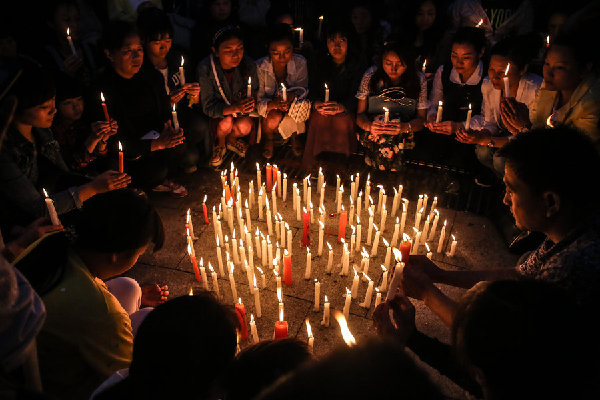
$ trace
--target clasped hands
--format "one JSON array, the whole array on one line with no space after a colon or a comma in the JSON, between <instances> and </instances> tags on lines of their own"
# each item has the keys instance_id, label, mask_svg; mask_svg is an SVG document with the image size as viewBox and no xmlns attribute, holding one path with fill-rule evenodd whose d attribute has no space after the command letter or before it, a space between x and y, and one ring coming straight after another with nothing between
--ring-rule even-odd
<instances>
[{"instance_id":1,"label":"clasped hands","mask_svg":"<svg viewBox=\"0 0 600 400\"><path fill-rule=\"evenodd\" d=\"M345 112L345 107L338 103L333 101L323 102L317 101L314 105L314 109L322 115L327 116L331 116L339 114Z\"/></svg>"}]
</instances>

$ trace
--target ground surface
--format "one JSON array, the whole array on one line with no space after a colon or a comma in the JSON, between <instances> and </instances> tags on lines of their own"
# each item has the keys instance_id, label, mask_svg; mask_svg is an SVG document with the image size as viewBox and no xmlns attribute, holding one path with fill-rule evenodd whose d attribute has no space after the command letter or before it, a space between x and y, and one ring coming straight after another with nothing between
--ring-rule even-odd
<instances>
[{"instance_id":1,"label":"ground surface","mask_svg":"<svg viewBox=\"0 0 600 400\"><path fill-rule=\"evenodd\" d=\"M190 261L186 251L185 218L187 209L191 208L195 234L198 238L194 243L197 258L203 257L205 265L209 262L218 270L214 231L212 221L212 206L220 204L221 180L218 171L202 170L197 173L180 179L188 188L190 195L184 199L176 199L166 196L151 196L164 222L166 233L166 245L157 254L145 254L128 274L143 284L148 283L168 284L172 297L186 295L192 287L195 291L202 290L202 284L195 281ZM416 172L400 174L385 174L377 173L372 175L372 196L377 203L377 184L383 184L388 194L387 209L392 209L393 187L404 184L404 194L410 201L405 232L412 230L418 194L431 189L429 205L434 195L439 195L440 221L436 235L432 242L433 260L444 269L489 268L514 265L518 257L509 253L500 235L487 218L472 213L447 208L450 202L440 192L440 181L448 178L434 168L429 172ZM310 280L303 279L306 265L306 249L301 245L302 227L292 211L291 191L294 181L302 188L301 179L290 179L298 175L289 170L287 202L278 199L278 210L293 231L293 286L283 288L285 317L289 325L289 336L306 340L305 318L309 318L314 332L314 354L319 358L343 343L338 325L332 317L330 328L322 327L323 296L328 295L332 309L343 309L345 288L352 285L352 275L341 278L339 264L342 247L336 242L338 217L325 217L326 233L324 242L330 242L334 249L334 270L332 275L324 273L328 255L326 246L322 257L317 257L318 223L311 224L312 271ZM259 336L264 339L272 338L274 323L278 317L275 279L271 268L264 268L266 276L266 288L260 291L262 317L256 320ZM371 318L375 296L369 309L358 306L365 296L368 283L360 281L357 301L353 299L348 324L358 342L374 334ZM416 309L416 323L419 330L443 341L449 341L449 329L419 301L414 301ZM452 257L436 252L440 228L444 220L448 220L447 235L454 234L458 241L456 255ZM254 297L250 294L245 272L236 264L235 277L238 294L245 304L248 315L255 312ZM467 396L459 387L425 366L450 398L462 399ZM377 256L371 259L369 274L377 286L381 283L382 273L380 266L387 250L381 241ZM246 162L239 175L240 185L246 198L249 180L256 180L256 167ZM327 214L335 211L335 181L330 173L325 199ZM233 305L233 300L228 277L219 276L218 282L222 302ZM321 303L319 312L314 312L314 278L321 282ZM258 228L266 234L267 229L264 221L258 221L256 206L252 211L252 233ZM388 217L383 237L390 242L396 218ZM202 200L206 194L211 223L205 226L202 212ZM363 222L363 245L370 251L371 246L365 245L368 216L363 207L361 218ZM463 290L442 286L442 290L453 298L459 298ZM344 181L356 170L349 169L338 171ZM312 184L314 205L318 200L315 175ZM345 182L344 205L348 207L349 182ZM361 171L360 190L364 190L366 174ZM227 223L223 222L223 233L231 236ZM375 224L380 226L380 218L376 215ZM355 257L351 262L360 263L360 257ZM419 253L424 255L425 249L421 247ZM261 263L255 257L255 267ZM349 239L351 230L346 231ZM213 287L209 278L209 288ZM263 166L263 183L265 178Z\"/></svg>"}]
</instances>

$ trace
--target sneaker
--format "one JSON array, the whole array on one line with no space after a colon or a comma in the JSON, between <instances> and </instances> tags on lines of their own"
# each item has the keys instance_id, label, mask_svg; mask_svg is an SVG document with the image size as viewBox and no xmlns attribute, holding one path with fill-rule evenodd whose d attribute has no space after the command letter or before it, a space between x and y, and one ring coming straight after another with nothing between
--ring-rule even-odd
<instances>
[{"instance_id":1,"label":"sneaker","mask_svg":"<svg viewBox=\"0 0 600 400\"><path fill-rule=\"evenodd\" d=\"M225 154L226 154L226 149L224 146L216 145L215 147L214 145L212 157L210 161L210 165L214 167L218 167L219 166L223 163Z\"/></svg>"},{"instance_id":2,"label":"sneaker","mask_svg":"<svg viewBox=\"0 0 600 400\"><path fill-rule=\"evenodd\" d=\"M236 140L227 143L227 149L237 154L241 157L245 157L246 153L247 150L249 146L243 141L238 139L234 139Z\"/></svg>"},{"instance_id":3,"label":"sneaker","mask_svg":"<svg viewBox=\"0 0 600 400\"><path fill-rule=\"evenodd\" d=\"M158 185L152 189L154 193L155 192L168 193L177 198L182 198L187 196L188 192L186 188L182 185L176 183L169 180L165 180L162 184Z\"/></svg>"}]
</instances>

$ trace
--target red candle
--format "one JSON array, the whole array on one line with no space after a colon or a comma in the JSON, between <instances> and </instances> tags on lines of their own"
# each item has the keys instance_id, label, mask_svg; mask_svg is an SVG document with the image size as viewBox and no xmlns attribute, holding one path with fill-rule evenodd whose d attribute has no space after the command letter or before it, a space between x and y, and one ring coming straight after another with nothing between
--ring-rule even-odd
<instances>
[{"instance_id":1,"label":"red candle","mask_svg":"<svg viewBox=\"0 0 600 400\"><path fill-rule=\"evenodd\" d=\"M272 189L273 182L272 175L272 166L268 163L267 162L266 169L266 176L267 184L266 182L267 187L266 188L267 192L270 192Z\"/></svg>"},{"instance_id":2,"label":"red candle","mask_svg":"<svg viewBox=\"0 0 600 400\"><path fill-rule=\"evenodd\" d=\"M277 177L278 167L274 165L272 167L272 184L273 186L276 182L277 184ZM270 190L272 190L271 188Z\"/></svg>"},{"instance_id":3,"label":"red candle","mask_svg":"<svg viewBox=\"0 0 600 400\"><path fill-rule=\"evenodd\" d=\"M310 246L310 213L305 209L307 208L303 208L302 222L303 230L302 244L304 248L305 247Z\"/></svg>"},{"instance_id":4,"label":"red candle","mask_svg":"<svg viewBox=\"0 0 600 400\"><path fill-rule=\"evenodd\" d=\"M205 195L202 206L203 208L204 218L205 224L209 224L209 221L207 212L207 208L206 203L207 195Z\"/></svg>"},{"instance_id":5,"label":"red candle","mask_svg":"<svg viewBox=\"0 0 600 400\"><path fill-rule=\"evenodd\" d=\"M280 309L279 313L280 315L279 321L276 321L274 327L274 338L275 340L288 338L287 337L288 325L287 321L283 321L283 309Z\"/></svg>"},{"instance_id":6,"label":"red candle","mask_svg":"<svg viewBox=\"0 0 600 400\"><path fill-rule=\"evenodd\" d=\"M338 242L342 243L341 242L344 237L345 239L345 233L347 222L347 211L345 211L342 205L341 210L339 217L339 223Z\"/></svg>"},{"instance_id":7,"label":"red candle","mask_svg":"<svg viewBox=\"0 0 600 400\"><path fill-rule=\"evenodd\" d=\"M101 91L101 96L102 106L105 118L105 119L108 123L110 120L109 114L108 113L106 103L105 104L105 99L102 92Z\"/></svg>"},{"instance_id":8,"label":"red candle","mask_svg":"<svg viewBox=\"0 0 600 400\"><path fill-rule=\"evenodd\" d=\"M231 193L231 192L230 188L228 184L225 184L224 187L225 192L225 196L226 204L228 204L230 199L232 198Z\"/></svg>"},{"instance_id":9,"label":"red candle","mask_svg":"<svg viewBox=\"0 0 600 400\"><path fill-rule=\"evenodd\" d=\"M235 304L235 311L239 322L242 339L247 340L249 335L248 332L246 320L246 316L245 307L241 300L241 298L239 298L238 303Z\"/></svg>"},{"instance_id":10,"label":"red candle","mask_svg":"<svg viewBox=\"0 0 600 400\"><path fill-rule=\"evenodd\" d=\"M201 277L200 272L198 267L196 258L195 257L192 253L191 249L191 245L188 244L188 253L190 257L192 263L193 269L195 276L196 281L200 282L201 281Z\"/></svg>"},{"instance_id":11,"label":"red candle","mask_svg":"<svg viewBox=\"0 0 600 400\"><path fill-rule=\"evenodd\" d=\"M287 249L284 250L283 263L283 280L286 286L291 286L292 284L292 275L291 256L287 250Z\"/></svg>"},{"instance_id":12,"label":"red candle","mask_svg":"<svg viewBox=\"0 0 600 400\"><path fill-rule=\"evenodd\" d=\"M400 243L399 249L401 253L402 257L402 262L406 263L409 259L410 249L411 251L411 245L410 238L405 234L404 233L403 238L403 239Z\"/></svg>"},{"instance_id":13,"label":"red candle","mask_svg":"<svg viewBox=\"0 0 600 400\"><path fill-rule=\"evenodd\" d=\"M120 140L118 143L119 150L118 155L118 169L119 173L124 173L124 160L122 146Z\"/></svg>"}]
</instances>

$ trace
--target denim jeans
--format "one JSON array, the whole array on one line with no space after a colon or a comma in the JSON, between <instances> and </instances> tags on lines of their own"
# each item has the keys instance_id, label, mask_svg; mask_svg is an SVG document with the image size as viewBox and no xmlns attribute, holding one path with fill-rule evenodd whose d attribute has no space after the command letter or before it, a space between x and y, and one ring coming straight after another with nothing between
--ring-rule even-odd
<instances>
[{"instance_id":1,"label":"denim jeans","mask_svg":"<svg viewBox=\"0 0 600 400\"><path fill-rule=\"evenodd\" d=\"M476 155L479 162L493 171L498 177L502 179L504 175L505 158L497 156L497 148L481 145L476 145L475 150Z\"/></svg>"}]
</instances>

